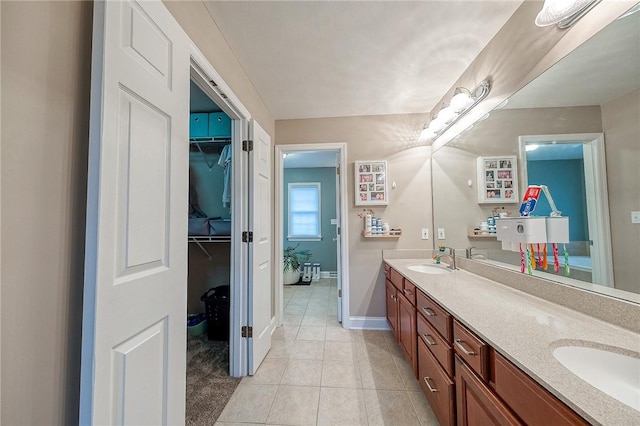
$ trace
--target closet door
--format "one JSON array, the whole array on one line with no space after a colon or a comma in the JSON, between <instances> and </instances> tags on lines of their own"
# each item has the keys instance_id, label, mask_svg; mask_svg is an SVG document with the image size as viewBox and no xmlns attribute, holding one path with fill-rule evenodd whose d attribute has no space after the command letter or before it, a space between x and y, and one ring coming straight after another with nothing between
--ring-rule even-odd
<instances>
[{"instance_id":1,"label":"closet door","mask_svg":"<svg viewBox=\"0 0 640 426\"><path fill-rule=\"evenodd\" d=\"M189 38L160 1L95 1L94 6L89 166L81 377L80 424L153 424L157 425L184 424L185 416L186 307L189 83Z\"/></svg>"},{"instance_id":2,"label":"closet door","mask_svg":"<svg viewBox=\"0 0 640 426\"><path fill-rule=\"evenodd\" d=\"M250 138L253 142L253 150L249 154L250 185L249 228L253 233L253 240L250 244L249 255L249 324L252 328L252 338L248 339L249 345L248 373L253 376L271 347L272 321L272 303L271 256L272 248L271 225L272 200L271 191L271 141L269 135L254 120L250 121Z\"/></svg>"}]
</instances>

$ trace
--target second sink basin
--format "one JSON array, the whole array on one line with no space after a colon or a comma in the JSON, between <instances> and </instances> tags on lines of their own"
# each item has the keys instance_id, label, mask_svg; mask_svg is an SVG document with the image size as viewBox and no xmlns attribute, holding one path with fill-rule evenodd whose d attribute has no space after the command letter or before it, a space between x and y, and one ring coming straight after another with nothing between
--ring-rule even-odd
<instances>
[{"instance_id":1,"label":"second sink basin","mask_svg":"<svg viewBox=\"0 0 640 426\"><path fill-rule=\"evenodd\" d=\"M553 355L561 364L583 380L605 393L640 412L640 359L630 356L613 352L590 347L576 346L560 346L553 351Z\"/></svg>"},{"instance_id":2,"label":"second sink basin","mask_svg":"<svg viewBox=\"0 0 640 426\"><path fill-rule=\"evenodd\" d=\"M446 274L450 271L444 267L440 266L436 266L424 264L414 265L408 266L408 269L418 272L429 274Z\"/></svg>"}]
</instances>

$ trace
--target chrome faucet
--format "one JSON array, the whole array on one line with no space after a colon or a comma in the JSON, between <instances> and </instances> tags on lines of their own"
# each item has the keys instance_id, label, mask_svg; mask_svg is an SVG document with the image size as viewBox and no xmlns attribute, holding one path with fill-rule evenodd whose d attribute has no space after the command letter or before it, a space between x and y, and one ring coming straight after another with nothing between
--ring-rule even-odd
<instances>
[{"instance_id":1,"label":"chrome faucet","mask_svg":"<svg viewBox=\"0 0 640 426\"><path fill-rule=\"evenodd\" d=\"M473 256L472 251L475 247L473 246L469 247L468 246L465 250L465 257L468 259L472 259Z\"/></svg>"},{"instance_id":2,"label":"chrome faucet","mask_svg":"<svg viewBox=\"0 0 640 426\"><path fill-rule=\"evenodd\" d=\"M449 250L449 254L442 253L438 253L432 258L435 260L439 260L444 256L448 257L449 259L449 263L448 268L453 270L457 269L456 266L456 260L455 249L451 247L444 247Z\"/></svg>"}]
</instances>

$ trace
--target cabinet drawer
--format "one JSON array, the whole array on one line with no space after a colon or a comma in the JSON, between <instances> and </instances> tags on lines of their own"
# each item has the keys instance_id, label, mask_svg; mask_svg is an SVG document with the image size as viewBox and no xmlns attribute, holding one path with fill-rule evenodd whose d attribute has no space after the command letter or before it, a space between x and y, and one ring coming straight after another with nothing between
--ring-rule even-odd
<instances>
[{"instance_id":1,"label":"cabinet drawer","mask_svg":"<svg viewBox=\"0 0 640 426\"><path fill-rule=\"evenodd\" d=\"M449 343L445 341L435 329L419 314L417 317L417 325L418 339L423 341L425 345L438 361L441 366L449 377L453 377L453 350Z\"/></svg>"},{"instance_id":2,"label":"cabinet drawer","mask_svg":"<svg viewBox=\"0 0 640 426\"><path fill-rule=\"evenodd\" d=\"M448 342L452 342L452 328L451 324L452 318L450 314L425 295L419 291L417 293L417 310L441 335Z\"/></svg>"},{"instance_id":3,"label":"cabinet drawer","mask_svg":"<svg viewBox=\"0 0 640 426\"><path fill-rule=\"evenodd\" d=\"M402 291L403 288L404 278L401 274L392 268L391 268L389 272L389 278L390 280L397 289Z\"/></svg>"},{"instance_id":4,"label":"cabinet drawer","mask_svg":"<svg viewBox=\"0 0 640 426\"><path fill-rule=\"evenodd\" d=\"M495 391L526 424L573 425L587 425L588 423L563 403L500 354L491 349L492 376L491 381Z\"/></svg>"},{"instance_id":5,"label":"cabinet drawer","mask_svg":"<svg viewBox=\"0 0 640 426\"><path fill-rule=\"evenodd\" d=\"M416 287L409 280L405 279L404 278L402 291L404 295L409 301L414 307L416 304Z\"/></svg>"},{"instance_id":6,"label":"cabinet drawer","mask_svg":"<svg viewBox=\"0 0 640 426\"><path fill-rule=\"evenodd\" d=\"M438 362L427 348L423 341L418 341L418 361L419 373L418 378L423 391L441 425L455 425L455 388L454 383L441 368Z\"/></svg>"},{"instance_id":7,"label":"cabinet drawer","mask_svg":"<svg viewBox=\"0 0 640 426\"><path fill-rule=\"evenodd\" d=\"M453 347L456 354L468 364L470 368L486 381L489 379L488 362L488 352L489 348L487 344L482 341L458 321L453 320Z\"/></svg>"}]
</instances>

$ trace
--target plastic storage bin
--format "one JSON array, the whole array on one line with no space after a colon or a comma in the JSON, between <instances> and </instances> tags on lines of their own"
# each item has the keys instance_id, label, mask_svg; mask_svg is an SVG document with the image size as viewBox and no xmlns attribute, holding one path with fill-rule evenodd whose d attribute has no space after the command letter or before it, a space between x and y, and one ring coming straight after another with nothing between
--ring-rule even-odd
<instances>
[{"instance_id":1,"label":"plastic storage bin","mask_svg":"<svg viewBox=\"0 0 640 426\"><path fill-rule=\"evenodd\" d=\"M187 334L193 336L198 336L202 334L206 331L206 324L207 326L206 316L203 312L198 314L191 314L187 316Z\"/></svg>"},{"instance_id":2,"label":"plastic storage bin","mask_svg":"<svg viewBox=\"0 0 640 426\"><path fill-rule=\"evenodd\" d=\"M229 337L230 297L229 298L230 288L228 284L209 289L209 290L201 296L201 300L204 301L207 321L207 334L209 340L228 341Z\"/></svg>"}]
</instances>

